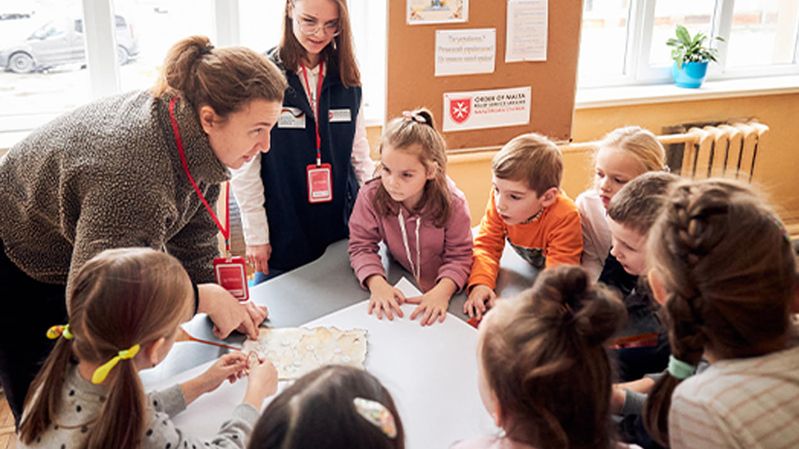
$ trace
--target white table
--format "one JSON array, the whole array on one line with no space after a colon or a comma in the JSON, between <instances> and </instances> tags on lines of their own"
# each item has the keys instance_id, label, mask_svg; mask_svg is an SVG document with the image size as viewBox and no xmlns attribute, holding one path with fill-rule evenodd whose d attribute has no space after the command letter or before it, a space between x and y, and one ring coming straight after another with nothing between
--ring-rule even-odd
<instances>
[{"instance_id":1,"label":"white table","mask_svg":"<svg viewBox=\"0 0 799 449\"><path fill-rule=\"evenodd\" d=\"M405 320L380 321L366 313L368 292L360 288L349 265L345 240L330 246L324 256L312 263L257 286L250 291L253 301L270 307L270 326L335 326L343 329L362 328L368 331L368 351L366 368L383 382L395 398L405 427L409 449L448 447L455 440L490 433L495 430L480 401L476 382L476 331L464 322L462 308L465 297L462 293L452 300L445 323L423 328L407 318L415 306L404 305ZM194 377L206 368L224 351L210 346L187 342L176 344L165 361L156 368L141 373L147 389L159 388ZM243 396L244 382L225 384L216 391L200 398L174 421L185 430L197 435L212 435ZM536 270L506 247L497 289L500 296L512 296L531 285ZM214 340L207 317L197 316L184 327L196 337ZM384 257L389 281L393 283L409 274ZM407 282L406 293L413 296L415 288ZM243 337L230 337L229 342L240 343Z\"/></svg>"}]
</instances>

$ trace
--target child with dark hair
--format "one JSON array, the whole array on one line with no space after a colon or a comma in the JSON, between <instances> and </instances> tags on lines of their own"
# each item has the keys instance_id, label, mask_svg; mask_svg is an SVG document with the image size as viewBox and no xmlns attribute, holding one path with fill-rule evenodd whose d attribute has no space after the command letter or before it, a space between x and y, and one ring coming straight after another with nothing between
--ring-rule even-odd
<instances>
[{"instance_id":1,"label":"child with dark hair","mask_svg":"<svg viewBox=\"0 0 799 449\"><path fill-rule=\"evenodd\" d=\"M504 433L502 437L488 437L457 443L452 449L521 449L536 448L559 449L611 449L615 444L611 429L610 404L612 373L611 364L604 347L610 337L616 333L625 318L624 306L616 293L600 284L593 284L585 270L575 266L563 266L543 271L532 288L513 300L501 301L486 316L479 328L478 345L478 378L480 394L487 409Z\"/></svg>"},{"instance_id":2,"label":"child with dark hair","mask_svg":"<svg viewBox=\"0 0 799 449\"><path fill-rule=\"evenodd\" d=\"M629 318L627 323L614 342L614 353L618 360L618 378L625 382L639 379L649 373L662 371L666 366L669 354L668 341L665 330L657 314L658 309L645 282L639 278L647 273L646 256L646 242L652 226L665 204L667 195L671 187L679 180L678 176L663 172L649 172L637 177L624 186L614 197L608 208L607 223L611 232L613 244L610 252L620 269L614 272L608 271L609 262L599 280L609 286L616 288L622 293Z\"/></svg>"},{"instance_id":3,"label":"child with dark hair","mask_svg":"<svg viewBox=\"0 0 799 449\"><path fill-rule=\"evenodd\" d=\"M58 342L31 387L26 401L19 434L20 448L121 449L152 449L198 447L209 448L242 448L256 420L263 400L277 390L277 372L270 362L256 362L248 368L246 356L240 353L225 354L205 372L190 380L162 391L146 395L138 374L139 370L156 366L166 357L175 341L180 323L191 317L193 307L191 282L186 272L173 256L147 248L126 248L104 251L84 264L71 283L68 298L69 324L52 326L47 335ZM249 380L244 399L214 437L206 440L186 435L170 419L202 394L215 390L227 379L231 382L244 375L249 368Z\"/></svg>"},{"instance_id":4,"label":"child with dark hair","mask_svg":"<svg viewBox=\"0 0 799 449\"><path fill-rule=\"evenodd\" d=\"M661 238L649 239L650 281L655 298L663 304L672 352L667 372L654 386L645 407L645 421L651 433L660 443L675 448L745 448L771 449L799 447L799 342L796 323L791 320L797 284L795 253L782 224L764 200L747 185L729 180L710 179L705 181L684 182L675 187L652 232ZM702 358L711 363L702 374L693 375Z\"/></svg>"},{"instance_id":5,"label":"child with dark hair","mask_svg":"<svg viewBox=\"0 0 799 449\"><path fill-rule=\"evenodd\" d=\"M271 402L256 425L248 449L404 449L405 438L402 424L392 397L378 379L366 371L344 365L329 365L317 369L305 375L285 390Z\"/></svg>"}]
</instances>

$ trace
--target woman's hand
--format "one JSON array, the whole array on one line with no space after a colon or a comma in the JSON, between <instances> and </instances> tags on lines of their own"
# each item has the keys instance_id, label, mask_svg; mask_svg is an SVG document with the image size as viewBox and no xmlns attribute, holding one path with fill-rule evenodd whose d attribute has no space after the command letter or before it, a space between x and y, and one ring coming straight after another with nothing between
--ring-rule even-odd
<instances>
[{"instance_id":1,"label":"woman's hand","mask_svg":"<svg viewBox=\"0 0 799 449\"><path fill-rule=\"evenodd\" d=\"M470 292L466 301L465 300L463 311L471 318L477 317L477 319L482 319L483 314L487 311L487 309L494 306L496 299L496 293L489 287L483 284L479 284L474 286Z\"/></svg>"},{"instance_id":2,"label":"woman's hand","mask_svg":"<svg viewBox=\"0 0 799 449\"><path fill-rule=\"evenodd\" d=\"M380 320L385 315L389 320L393 320L395 314L402 319L403 313L400 306L405 300L404 294L398 289L390 285L382 275L371 275L365 282L371 293L368 308L368 314L375 313Z\"/></svg>"},{"instance_id":3,"label":"woman's hand","mask_svg":"<svg viewBox=\"0 0 799 449\"><path fill-rule=\"evenodd\" d=\"M206 312L214 324L214 333L216 337L222 339L226 338L235 330L245 334L251 339L258 339L258 326L267 318L268 314L266 307L256 305L251 302L242 304L223 288L216 283L198 284L199 300L198 312Z\"/></svg>"},{"instance_id":4,"label":"woman's hand","mask_svg":"<svg viewBox=\"0 0 799 449\"><path fill-rule=\"evenodd\" d=\"M203 373L181 385L186 404L190 403L198 397L203 394L213 391L219 387L226 379L232 383L245 374L247 367L247 358L240 352L233 352L222 356Z\"/></svg>"},{"instance_id":5,"label":"woman's hand","mask_svg":"<svg viewBox=\"0 0 799 449\"><path fill-rule=\"evenodd\" d=\"M411 314L410 319L414 320L417 316L421 316L420 323L423 326L433 325L438 319L438 322L444 322L451 297L458 290L456 285L450 278L442 278L434 287L422 296L413 297L406 300L406 303L419 304L415 310Z\"/></svg>"},{"instance_id":6,"label":"woman's hand","mask_svg":"<svg viewBox=\"0 0 799 449\"><path fill-rule=\"evenodd\" d=\"M278 373L272 362L267 359L259 359L249 367L249 379L247 388L243 402L252 405L256 410L260 410L263 400L267 397L272 395L277 391L278 377Z\"/></svg>"},{"instance_id":7,"label":"woman's hand","mask_svg":"<svg viewBox=\"0 0 799 449\"><path fill-rule=\"evenodd\" d=\"M255 271L269 274L268 261L271 255L272 248L270 244L266 244L250 245L246 245L246 256L247 260L253 267Z\"/></svg>"}]
</instances>

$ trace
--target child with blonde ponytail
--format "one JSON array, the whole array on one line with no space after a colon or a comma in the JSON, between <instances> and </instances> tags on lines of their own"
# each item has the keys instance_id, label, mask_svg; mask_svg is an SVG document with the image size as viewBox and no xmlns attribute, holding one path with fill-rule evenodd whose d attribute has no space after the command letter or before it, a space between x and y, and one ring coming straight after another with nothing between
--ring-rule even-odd
<instances>
[{"instance_id":1,"label":"child with blonde ponytail","mask_svg":"<svg viewBox=\"0 0 799 449\"><path fill-rule=\"evenodd\" d=\"M674 449L691 448L715 449L723 448L775 449L799 446L799 337L791 316L797 288L795 253L783 226L761 197L747 185L728 180L710 179L679 184L671 194L666 207L653 228L652 234L660 237L648 240L649 276L654 295L664 306L672 354L666 375L657 381L645 405L645 421L651 435L661 443ZM693 374L702 357L711 363L701 374Z\"/></svg>"},{"instance_id":2,"label":"child with blonde ponytail","mask_svg":"<svg viewBox=\"0 0 799 449\"><path fill-rule=\"evenodd\" d=\"M155 366L165 358L174 343L179 324L191 317L193 310L193 291L188 275L176 259L164 253L142 248L105 250L87 262L74 277L68 296L69 324L53 326L47 336L59 340L30 389L21 423L18 448L118 449L207 447L224 448L243 448L257 418L263 399L275 392L277 383L276 371L269 361L248 368L245 356L240 353L231 353L222 357L204 373L185 383L145 396L138 370ZM186 435L174 426L170 419L203 393L213 391L226 379L234 381L248 370L250 379L244 399L214 438L206 441Z\"/></svg>"}]
</instances>

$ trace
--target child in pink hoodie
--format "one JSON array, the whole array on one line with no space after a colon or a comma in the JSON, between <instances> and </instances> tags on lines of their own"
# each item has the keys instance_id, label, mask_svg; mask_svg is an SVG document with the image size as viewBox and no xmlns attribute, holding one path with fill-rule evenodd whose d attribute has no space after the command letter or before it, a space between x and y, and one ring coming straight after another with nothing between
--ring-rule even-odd
<instances>
[{"instance_id":1,"label":"child in pink hoodie","mask_svg":"<svg viewBox=\"0 0 799 449\"><path fill-rule=\"evenodd\" d=\"M350 238L348 248L351 264L360 283L370 291L369 314L375 313L380 320L384 315L390 320L403 316L400 306L403 302L419 304L410 316L412 320L419 316L422 326L444 321L451 297L464 286L469 274L472 261L472 241L469 210L465 197L446 176L446 156L444 139L435 129L431 112L426 109L417 109L389 122L382 137L379 150L381 155L380 178L369 181L361 188L349 222ZM383 265L378 250L380 241L385 243L392 257L411 273L424 295L414 298L405 298L402 293L387 282Z\"/></svg>"}]
</instances>

